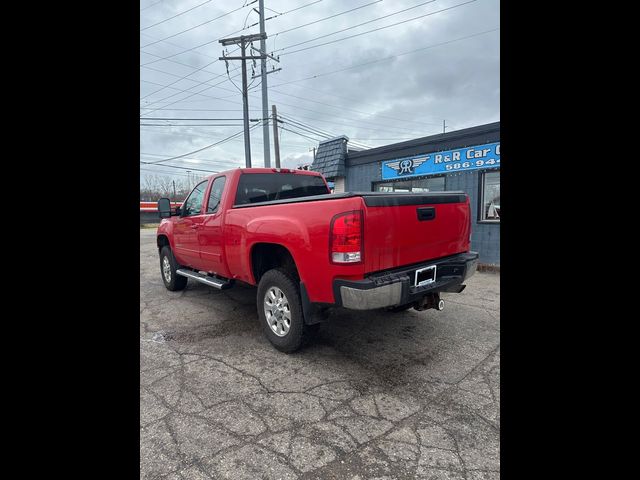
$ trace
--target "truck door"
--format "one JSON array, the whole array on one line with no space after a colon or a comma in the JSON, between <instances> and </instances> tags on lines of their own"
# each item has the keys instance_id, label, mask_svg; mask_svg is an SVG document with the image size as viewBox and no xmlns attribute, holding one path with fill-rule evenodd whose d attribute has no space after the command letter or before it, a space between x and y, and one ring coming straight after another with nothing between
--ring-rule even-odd
<instances>
[{"instance_id":1,"label":"truck door","mask_svg":"<svg viewBox=\"0 0 640 480\"><path fill-rule=\"evenodd\" d=\"M198 237L200 248L201 259L203 266L203 270L212 273L218 274L225 277L229 276L224 260L222 226L223 228L223 210L221 206L226 180L226 176L220 176L213 179L213 181L207 203L202 228L198 230Z\"/></svg>"},{"instance_id":2,"label":"truck door","mask_svg":"<svg viewBox=\"0 0 640 480\"><path fill-rule=\"evenodd\" d=\"M205 217L202 213L203 201L208 181L205 180L196 186L184 203L182 207L182 214L176 221L174 228L175 257L180 264L194 268L201 269L200 251L198 240L198 231L201 227Z\"/></svg>"}]
</instances>

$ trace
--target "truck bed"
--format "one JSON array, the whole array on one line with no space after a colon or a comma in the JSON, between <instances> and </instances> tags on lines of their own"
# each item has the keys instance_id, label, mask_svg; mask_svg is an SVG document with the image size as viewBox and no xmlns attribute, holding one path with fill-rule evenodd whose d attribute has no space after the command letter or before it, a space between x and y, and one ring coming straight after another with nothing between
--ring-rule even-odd
<instances>
[{"instance_id":1,"label":"truck bed","mask_svg":"<svg viewBox=\"0 0 640 480\"><path fill-rule=\"evenodd\" d=\"M372 192L348 192L309 196L289 199L277 200L238 205L235 205L231 208L249 208L263 206L284 204L349 198L358 197L362 197L367 206L388 206L411 205L429 204L452 203L460 203L465 201L466 195L463 191L448 191L446 192L406 193Z\"/></svg>"}]
</instances>

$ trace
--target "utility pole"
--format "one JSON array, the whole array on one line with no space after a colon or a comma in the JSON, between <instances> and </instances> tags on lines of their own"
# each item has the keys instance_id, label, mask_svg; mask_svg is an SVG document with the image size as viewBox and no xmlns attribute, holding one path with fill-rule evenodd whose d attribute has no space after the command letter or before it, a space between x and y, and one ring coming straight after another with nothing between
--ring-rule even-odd
<instances>
[{"instance_id":1,"label":"utility pole","mask_svg":"<svg viewBox=\"0 0 640 480\"><path fill-rule=\"evenodd\" d=\"M174 195L173 201L176 201L176 197L177 197L176 193L175 180L172 180L173 187L173 191Z\"/></svg>"},{"instance_id":2,"label":"utility pole","mask_svg":"<svg viewBox=\"0 0 640 480\"><path fill-rule=\"evenodd\" d=\"M446 120L443 119L443 133L446 133Z\"/></svg>"},{"instance_id":3,"label":"utility pole","mask_svg":"<svg viewBox=\"0 0 640 480\"><path fill-rule=\"evenodd\" d=\"M316 155L316 147L311 147L313 148L309 148L309 151L313 151L313 157L315 163Z\"/></svg>"},{"instance_id":4,"label":"utility pole","mask_svg":"<svg viewBox=\"0 0 640 480\"><path fill-rule=\"evenodd\" d=\"M273 128L274 132L274 142L275 158L276 168L280 168L280 155L279 140L277 128L277 121L278 123L276 106L272 105Z\"/></svg>"},{"instance_id":5,"label":"utility pole","mask_svg":"<svg viewBox=\"0 0 640 480\"><path fill-rule=\"evenodd\" d=\"M248 99L247 73L246 64L246 59L261 59L265 57L262 53L260 56L246 55L246 48L248 43L258 39L266 38L266 34L258 34L254 35L243 35L238 37L234 37L218 40L223 46L234 45L239 45L241 50L241 56L225 56L219 57L219 60L224 60L227 65L228 60L242 60L242 87L243 109L244 136L245 148L245 159L247 168L251 168L251 154L249 128Z\"/></svg>"},{"instance_id":6,"label":"utility pole","mask_svg":"<svg viewBox=\"0 0 640 480\"><path fill-rule=\"evenodd\" d=\"M260 29L260 33L262 37L260 40L260 48L262 56L261 61L261 82L262 94L263 126L264 160L264 164L265 168L270 167L270 151L269 128L267 77L266 54L266 41L264 0L259 0Z\"/></svg>"}]
</instances>

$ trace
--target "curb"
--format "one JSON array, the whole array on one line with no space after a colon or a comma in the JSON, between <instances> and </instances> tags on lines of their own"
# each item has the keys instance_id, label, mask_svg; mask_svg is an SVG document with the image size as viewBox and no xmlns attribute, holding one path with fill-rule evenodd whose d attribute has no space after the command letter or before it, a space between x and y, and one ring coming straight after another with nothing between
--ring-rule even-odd
<instances>
[{"instance_id":1,"label":"curb","mask_svg":"<svg viewBox=\"0 0 640 480\"><path fill-rule=\"evenodd\" d=\"M490 264L478 264L477 269L479 272L494 273L500 273L500 265Z\"/></svg>"}]
</instances>

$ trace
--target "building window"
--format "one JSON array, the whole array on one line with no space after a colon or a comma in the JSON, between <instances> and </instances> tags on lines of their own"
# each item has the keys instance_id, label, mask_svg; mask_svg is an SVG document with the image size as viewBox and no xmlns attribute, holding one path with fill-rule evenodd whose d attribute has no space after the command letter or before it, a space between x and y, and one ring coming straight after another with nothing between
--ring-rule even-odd
<instances>
[{"instance_id":1,"label":"building window","mask_svg":"<svg viewBox=\"0 0 640 480\"><path fill-rule=\"evenodd\" d=\"M480 221L491 222L500 222L500 171L490 171L482 174L481 177L481 204Z\"/></svg>"},{"instance_id":2,"label":"building window","mask_svg":"<svg viewBox=\"0 0 640 480\"><path fill-rule=\"evenodd\" d=\"M374 184L374 191L385 192L410 192L417 193L437 191L445 191L445 176L434 177L408 180L403 181L383 182Z\"/></svg>"}]
</instances>

